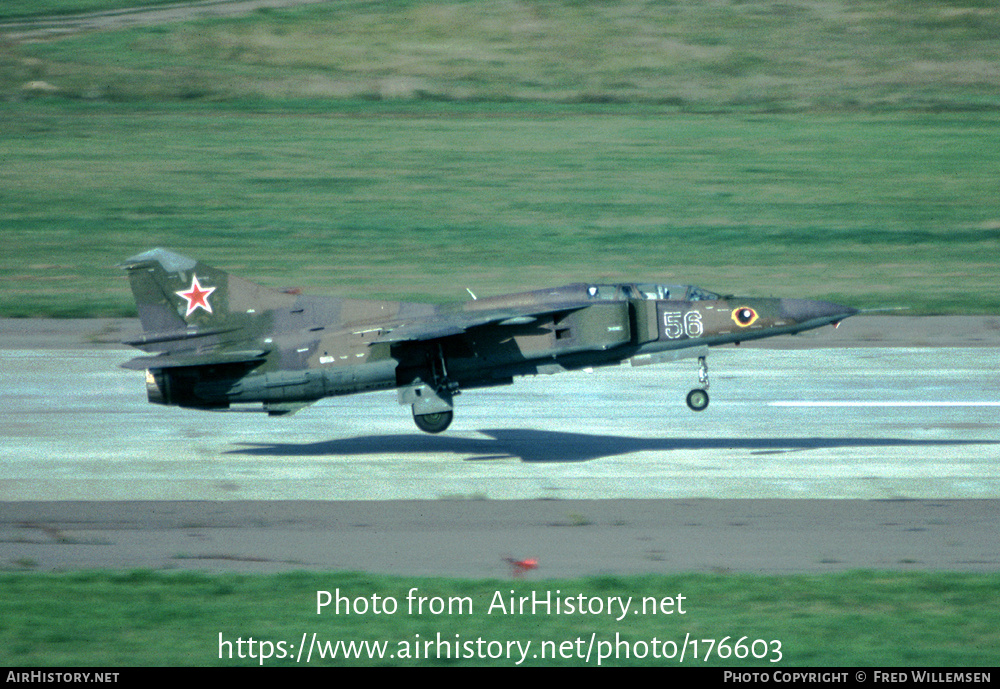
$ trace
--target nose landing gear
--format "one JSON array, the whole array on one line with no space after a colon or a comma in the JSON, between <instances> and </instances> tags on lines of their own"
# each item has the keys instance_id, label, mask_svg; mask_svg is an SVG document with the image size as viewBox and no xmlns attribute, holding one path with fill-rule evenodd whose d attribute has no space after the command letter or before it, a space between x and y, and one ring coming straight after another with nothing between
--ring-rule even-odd
<instances>
[{"instance_id":1,"label":"nose landing gear","mask_svg":"<svg viewBox=\"0 0 1000 689\"><path fill-rule=\"evenodd\" d=\"M697 388L691 390L688 394L686 400L687 404L692 411L703 411L709 405L709 395L707 391L703 389Z\"/></svg>"},{"instance_id":2,"label":"nose landing gear","mask_svg":"<svg viewBox=\"0 0 1000 689\"><path fill-rule=\"evenodd\" d=\"M699 359L699 382L703 387L693 389L687 394L686 402L690 409L697 412L703 411L709 404L710 398L707 390L709 386L709 378L706 357L702 356Z\"/></svg>"}]
</instances>

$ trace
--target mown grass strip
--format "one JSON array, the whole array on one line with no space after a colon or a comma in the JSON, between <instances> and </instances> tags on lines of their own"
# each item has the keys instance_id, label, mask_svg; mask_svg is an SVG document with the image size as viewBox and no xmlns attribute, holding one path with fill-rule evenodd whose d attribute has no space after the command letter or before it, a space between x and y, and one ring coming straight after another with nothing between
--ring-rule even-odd
<instances>
[{"instance_id":1,"label":"mown grass strip","mask_svg":"<svg viewBox=\"0 0 1000 689\"><path fill-rule=\"evenodd\" d=\"M291 573L278 576L139 571L123 572L29 573L0 575L0 661L7 665L92 665L115 666L178 665L259 665L260 641L271 642L273 655L263 665L293 665L303 634L321 641L385 642L383 658L320 659L314 651L313 665L515 665L506 650L508 641L531 642L525 665L586 665L582 652L592 640L618 642L618 657L601 661L609 665L674 665L680 657L662 657L687 637L698 641L699 658L689 644L684 664L770 667L806 666L996 666L1000 617L997 574L862 572L822 575L764 576L737 574L689 574L630 577L608 576L546 582L410 578L344 573ZM744 636L747 649L759 638L758 656L704 658L711 640L727 638L731 651ZM630 612L623 617L608 597L633 597ZM536 656L546 641L566 650L557 658ZM317 591L330 592L332 602L317 615ZM521 598L550 602L521 609ZM351 603L342 603L339 615L334 606L337 596ZM251 657L250 637L259 644ZM499 658L486 657L503 647Z\"/></svg>"},{"instance_id":2,"label":"mown grass strip","mask_svg":"<svg viewBox=\"0 0 1000 689\"><path fill-rule=\"evenodd\" d=\"M0 105L7 136L0 176L0 315L128 315L133 309L125 281L114 267L122 258L161 245L275 287L299 286L313 293L443 300L464 300L467 286L478 294L495 294L576 281L635 280L696 283L722 293L833 299L860 307L906 306L914 313L996 313L1000 297L987 287L1000 279L1000 224L993 183L1000 128L994 114L773 115L680 113L652 106L574 106L350 102L276 111L205 105L188 108L68 104Z\"/></svg>"}]
</instances>

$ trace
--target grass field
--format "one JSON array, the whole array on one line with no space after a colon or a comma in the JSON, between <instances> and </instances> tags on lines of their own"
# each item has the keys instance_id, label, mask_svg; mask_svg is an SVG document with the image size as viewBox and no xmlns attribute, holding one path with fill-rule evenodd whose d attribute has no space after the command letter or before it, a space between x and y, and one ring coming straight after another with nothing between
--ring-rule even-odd
<instances>
[{"instance_id":1,"label":"grass field","mask_svg":"<svg viewBox=\"0 0 1000 689\"><path fill-rule=\"evenodd\" d=\"M49 665L122 667L161 665L293 665L303 634L323 642L388 642L383 659L322 659L316 650L310 665L516 665L521 654L506 652L507 641L531 642L524 665L598 665L598 652L620 654L602 659L604 665L679 666L681 657L670 642L683 647L686 634L698 642L686 648L684 665L721 665L778 669L790 666L841 667L957 666L991 668L999 659L998 575L861 572L820 576L692 575L594 578L537 583L496 580L411 579L346 573L298 573L264 576L134 571L61 574L7 574L0 576L0 663L9 666ZM637 611L643 598L673 601L653 612L651 604L638 614L544 613L511 614L510 592L517 598L532 595L606 600L608 596L635 597L630 611ZM317 615L317 590L352 600L363 599L351 614L336 614L333 602ZM411 614L407 596L414 587L427 600L422 614ZM259 657L262 640L274 644L271 658L250 657L249 638L257 640L254 655ZM720 643L707 661L711 638ZM595 640L589 661L585 658L593 636ZM438 633L447 645L438 650ZM435 642L429 653L423 642Z\"/></svg>"},{"instance_id":2,"label":"grass field","mask_svg":"<svg viewBox=\"0 0 1000 689\"><path fill-rule=\"evenodd\" d=\"M0 316L128 315L134 310L115 263L152 245L173 248L268 284L328 293L446 300L464 298L466 286L485 295L579 280L687 280L720 292L837 299L861 307L907 306L915 313L995 313L999 307L997 173L1000 9L978 0L805 0L790 3L474 2L415 0L401 3L345 2L30 42L0 42L0 241ZM75 0L50 0L39 11L82 10Z\"/></svg>"},{"instance_id":3,"label":"grass field","mask_svg":"<svg viewBox=\"0 0 1000 689\"><path fill-rule=\"evenodd\" d=\"M941 110L996 108L1000 103L1000 8L991 0L724 0L717 2L622 0L583 2L576 0L396 0L342 0L286 10L263 10L243 18L213 19L86 35L20 45L0 45L0 95L16 96L28 81L44 80L68 97L115 101L351 98L570 102L645 102L712 111L743 106L768 111L925 108ZM96 0L49 0L37 6L68 9L96 4Z\"/></svg>"},{"instance_id":4,"label":"grass field","mask_svg":"<svg viewBox=\"0 0 1000 689\"><path fill-rule=\"evenodd\" d=\"M860 307L909 306L917 313L992 313L999 309L1000 212L996 205L996 150L1000 149L1000 128L995 114L688 114L641 106L376 104L360 102L276 112L202 106L154 108L56 103L0 105L5 136L0 181L0 313L10 316L131 314L131 296L114 264L153 245L173 248L272 286L298 286L320 293L438 299L464 299L466 286L481 295L583 280L689 281L723 293L832 298Z\"/></svg>"},{"instance_id":5,"label":"grass field","mask_svg":"<svg viewBox=\"0 0 1000 689\"><path fill-rule=\"evenodd\" d=\"M719 292L836 299L860 307L907 306L915 313L996 313L1000 219L997 203L999 9L977 0L805 0L790 3L462 2L415 0L401 3L345 2L30 42L0 42L0 316L128 315L135 311L115 263L152 246L166 246L276 286L298 286L321 293L447 300L544 286L578 280L655 280L693 282ZM39 8L52 12L80 9L72 0L52 0Z\"/></svg>"}]
</instances>

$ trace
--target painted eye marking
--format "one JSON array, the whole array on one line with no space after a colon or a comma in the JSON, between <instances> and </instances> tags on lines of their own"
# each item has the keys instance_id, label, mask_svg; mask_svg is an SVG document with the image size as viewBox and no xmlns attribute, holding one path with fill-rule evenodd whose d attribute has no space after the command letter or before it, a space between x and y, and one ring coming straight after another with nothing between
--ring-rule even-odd
<instances>
[{"instance_id":1,"label":"painted eye marking","mask_svg":"<svg viewBox=\"0 0 1000 689\"><path fill-rule=\"evenodd\" d=\"M753 324L759 317L756 311L749 307L740 307L732 311L732 318L737 325L741 327L747 327Z\"/></svg>"}]
</instances>

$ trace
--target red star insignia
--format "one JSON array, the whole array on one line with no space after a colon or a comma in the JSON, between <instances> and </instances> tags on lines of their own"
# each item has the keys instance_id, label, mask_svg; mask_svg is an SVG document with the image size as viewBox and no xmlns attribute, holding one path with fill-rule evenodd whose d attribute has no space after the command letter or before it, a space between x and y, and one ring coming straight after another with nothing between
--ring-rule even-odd
<instances>
[{"instance_id":1,"label":"red star insignia","mask_svg":"<svg viewBox=\"0 0 1000 689\"><path fill-rule=\"evenodd\" d=\"M210 314L212 314L212 308L207 298L215 291L216 287L209 287L203 288L200 284L196 275L193 275L191 285L189 289L185 291L179 291L175 293L187 301L187 308L185 317L189 316L200 307Z\"/></svg>"}]
</instances>

